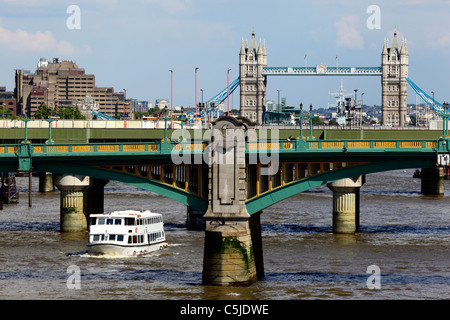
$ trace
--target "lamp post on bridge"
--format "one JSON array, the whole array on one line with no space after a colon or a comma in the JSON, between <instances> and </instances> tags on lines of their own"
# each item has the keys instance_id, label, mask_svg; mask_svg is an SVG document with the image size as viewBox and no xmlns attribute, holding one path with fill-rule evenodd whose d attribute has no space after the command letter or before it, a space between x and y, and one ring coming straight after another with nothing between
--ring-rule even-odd
<instances>
[{"instance_id":1,"label":"lamp post on bridge","mask_svg":"<svg viewBox=\"0 0 450 320\"><path fill-rule=\"evenodd\" d=\"M435 95L434 97L435 91L431 91L433 100L432 105L433 105L433 109L435 109L435 99L434 101ZM427 112L426 117L427 121L427 125L429 125L428 110L428 105L427 107Z\"/></svg>"},{"instance_id":2,"label":"lamp post on bridge","mask_svg":"<svg viewBox=\"0 0 450 320\"><path fill-rule=\"evenodd\" d=\"M312 111L313 107L314 106L310 105L310 110L309 117L308 115L310 122L309 120L310 124L310 139L311 141L313 137L312 134L312 120L314 116L313 117L313 113Z\"/></svg>"},{"instance_id":3,"label":"lamp post on bridge","mask_svg":"<svg viewBox=\"0 0 450 320\"><path fill-rule=\"evenodd\" d=\"M197 72L199 68L200 67L195 67L195 123L197 126Z\"/></svg>"},{"instance_id":4,"label":"lamp post on bridge","mask_svg":"<svg viewBox=\"0 0 450 320\"><path fill-rule=\"evenodd\" d=\"M184 114L184 109L185 108L181 107L181 115L180 119L181 123L181 142L184 142L184 121L186 120L186 116Z\"/></svg>"},{"instance_id":5,"label":"lamp post on bridge","mask_svg":"<svg viewBox=\"0 0 450 320\"><path fill-rule=\"evenodd\" d=\"M303 114L303 105L301 102L300 107L300 116L299 114L300 122L300 139L303 139L303 118L308 118L310 123L310 135L309 139L312 140L312 120L314 116L313 117L312 110L312 105L310 105L310 113L306 114Z\"/></svg>"},{"instance_id":6,"label":"lamp post on bridge","mask_svg":"<svg viewBox=\"0 0 450 320\"><path fill-rule=\"evenodd\" d=\"M171 96L170 100L171 108L171 118L173 115L173 70L169 70L171 74ZM173 120L172 122L172 127L173 125Z\"/></svg>"},{"instance_id":7,"label":"lamp post on bridge","mask_svg":"<svg viewBox=\"0 0 450 320\"><path fill-rule=\"evenodd\" d=\"M229 116L229 73L231 70L231 68L228 68L227 71L227 116Z\"/></svg>"},{"instance_id":8,"label":"lamp post on bridge","mask_svg":"<svg viewBox=\"0 0 450 320\"><path fill-rule=\"evenodd\" d=\"M165 122L164 129L165 129L164 134L164 140L166 143L167 139L167 121L169 118L167 116L167 107L165 107L165 114L164 118Z\"/></svg>"},{"instance_id":9,"label":"lamp post on bridge","mask_svg":"<svg viewBox=\"0 0 450 320\"><path fill-rule=\"evenodd\" d=\"M450 116L447 111L448 111L448 103L444 102L443 105L444 108L442 118L443 116L443 139L446 139L448 135L448 120Z\"/></svg>"},{"instance_id":10,"label":"lamp post on bridge","mask_svg":"<svg viewBox=\"0 0 450 320\"><path fill-rule=\"evenodd\" d=\"M46 120L49 124L49 136L47 141L46 144L52 144L51 133L51 127L52 127L51 123L57 120L55 119L51 119L51 117L49 114L49 118L44 120L45 122Z\"/></svg>"},{"instance_id":11,"label":"lamp post on bridge","mask_svg":"<svg viewBox=\"0 0 450 320\"><path fill-rule=\"evenodd\" d=\"M25 119L20 119L21 122L22 120L25 124L25 139L24 143L27 144L28 144L28 138L27 129L28 131L27 125L30 120L31 122L31 119L28 119L27 115L25 115Z\"/></svg>"}]
</instances>

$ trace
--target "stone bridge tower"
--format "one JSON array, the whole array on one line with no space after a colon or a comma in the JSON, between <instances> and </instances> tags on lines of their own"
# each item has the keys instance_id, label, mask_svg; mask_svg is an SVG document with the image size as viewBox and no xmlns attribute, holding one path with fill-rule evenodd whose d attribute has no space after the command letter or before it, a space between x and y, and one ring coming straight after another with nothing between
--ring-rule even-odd
<instances>
[{"instance_id":1,"label":"stone bridge tower","mask_svg":"<svg viewBox=\"0 0 450 320\"><path fill-rule=\"evenodd\" d=\"M243 40L239 55L240 59L240 69L239 73L240 79L240 115L260 125L263 121L262 117L266 104L266 77L262 75L263 67L267 67L267 54L265 44L257 43L254 30L253 29L250 42L245 45Z\"/></svg>"},{"instance_id":2,"label":"stone bridge tower","mask_svg":"<svg viewBox=\"0 0 450 320\"><path fill-rule=\"evenodd\" d=\"M382 51L382 61L381 65L382 69L382 120L383 124L390 124L393 126L399 126L403 127L407 122L406 118L407 114L407 83L404 77L408 77L408 53L405 40L403 40L400 48L399 46L396 28L390 48L386 39Z\"/></svg>"}]
</instances>

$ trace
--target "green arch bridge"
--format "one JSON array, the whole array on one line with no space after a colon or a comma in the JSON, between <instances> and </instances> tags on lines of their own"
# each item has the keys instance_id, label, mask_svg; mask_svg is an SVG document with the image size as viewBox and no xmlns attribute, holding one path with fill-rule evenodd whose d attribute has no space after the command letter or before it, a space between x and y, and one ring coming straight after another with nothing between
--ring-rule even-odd
<instances>
[{"instance_id":1,"label":"green arch bridge","mask_svg":"<svg viewBox=\"0 0 450 320\"><path fill-rule=\"evenodd\" d=\"M252 214L293 195L315 187L345 178L377 172L410 168L427 168L436 167L440 158L445 159L445 154L449 154L449 138L438 137L434 140L405 139L401 140L320 140L298 139L294 140L246 142L246 158L258 160L246 164L247 168L247 195L246 205L248 213ZM164 140L160 142L132 143L81 143L37 144L27 143L0 145L0 172L49 172L89 176L106 180L113 180L136 186L168 197L195 209L205 211L208 205L208 186L207 165L205 158L208 142L172 142ZM276 163L261 163L257 157L261 153L277 154ZM172 160L174 156L178 158L191 159L190 163L174 164ZM261 175L261 171L270 168L271 175Z\"/></svg>"}]
</instances>

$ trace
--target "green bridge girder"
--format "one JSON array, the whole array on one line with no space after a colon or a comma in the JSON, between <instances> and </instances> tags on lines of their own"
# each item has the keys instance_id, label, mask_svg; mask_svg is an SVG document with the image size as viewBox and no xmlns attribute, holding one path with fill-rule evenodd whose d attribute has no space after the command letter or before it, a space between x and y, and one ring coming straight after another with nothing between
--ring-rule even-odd
<instances>
[{"instance_id":1,"label":"green bridge girder","mask_svg":"<svg viewBox=\"0 0 450 320\"><path fill-rule=\"evenodd\" d=\"M209 202L200 196L158 181L98 167L100 165L130 165L171 164L174 152L194 161L201 161L207 142L195 143L177 143L164 140L160 142L113 143L41 144L21 143L17 145L0 145L0 172L30 171L37 172L50 172L90 176L106 180L112 180L125 183L163 195L195 209L205 211ZM276 155L279 162L337 162L342 161L367 162L359 165L329 171L291 182L251 198L246 202L248 213L252 214L293 195L324 184L349 177L378 172L400 169L435 167L438 153L449 153L449 141L447 137L433 140L408 139L400 140L321 140L269 141L247 142L246 151L248 160L258 159L261 153ZM267 143L271 144L268 148Z\"/></svg>"}]
</instances>

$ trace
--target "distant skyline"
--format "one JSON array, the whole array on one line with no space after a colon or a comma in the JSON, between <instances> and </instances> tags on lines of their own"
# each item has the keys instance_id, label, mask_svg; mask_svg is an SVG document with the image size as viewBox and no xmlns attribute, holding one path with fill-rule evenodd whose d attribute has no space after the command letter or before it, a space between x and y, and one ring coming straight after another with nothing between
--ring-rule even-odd
<instances>
[{"instance_id":1,"label":"distant skyline","mask_svg":"<svg viewBox=\"0 0 450 320\"><path fill-rule=\"evenodd\" d=\"M89 74L95 74L97 86L113 87L118 92L127 89L127 97L154 102L158 99L170 99L170 69L174 71L173 105L195 106L195 68L198 67L197 100L201 99L200 89L204 89L204 101L208 100L227 86L227 69L231 67L230 82L238 77L239 51L242 39L250 39L253 26L258 40L265 41L268 57L268 66L316 66L322 63L331 66L380 66L384 39L391 41L396 26L399 40L406 38L409 54L409 77L426 92L435 91L435 98L441 102L450 100L446 74L450 69L450 24L450 1L426 0L376 1L327 1L209 0L89 0L74 1L60 0L0 0L0 86L6 86L8 90L14 90L14 69L36 70L37 63L42 56L50 61L54 58L74 61ZM347 94L358 88L358 98L364 91L364 104L381 105L381 77L269 77L267 83L267 100L277 101L277 89L290 105L297 106L301 103L319 108L334 104L335 100L329 93L338 91L342 79ZM367 13L368 6L375 4L380 10L379 28L369 28L368 23L373 23L373 13ZM230 99L230 107L239 108L239 93L237 89ZM67 10L73 4L80 9L79 20L74 20L74 12ZM416 103L416 93L408 87L408 103Z\"/></svg>"}]
</instances>

